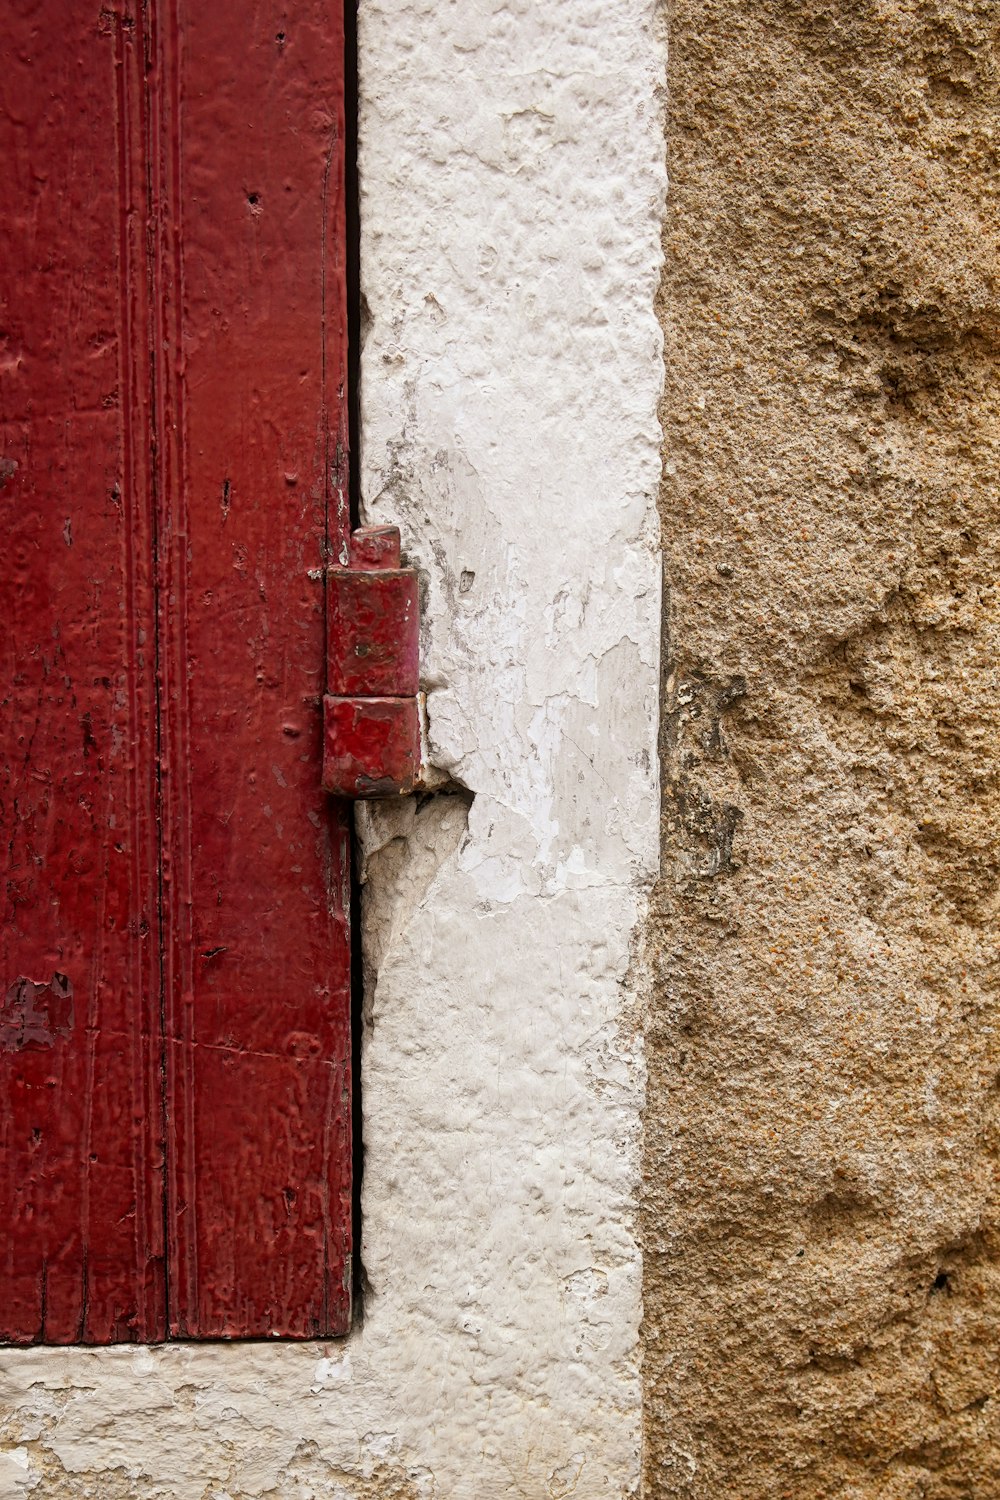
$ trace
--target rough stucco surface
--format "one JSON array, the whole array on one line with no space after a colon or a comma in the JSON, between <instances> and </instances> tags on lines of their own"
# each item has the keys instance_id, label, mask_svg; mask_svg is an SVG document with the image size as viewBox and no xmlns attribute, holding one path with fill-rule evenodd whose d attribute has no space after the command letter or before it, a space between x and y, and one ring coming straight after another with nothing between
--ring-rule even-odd
<instances>
[{"instance_id":1,"label":"rough stucco surface","mask_svg":"<svg viewBox=\"0 0 1000 1500\"><path fill-rule=\"evenodd\" d=\"M998 1403L1000 1095L997 944L1000 505L998 501L998 10L991 0L674 0L671 20L670 197L662 310L667 331L666 476L662 507L670 598L664 759L665 869L650 933L657 978L648 1044L646 1271L648 1496L775 1500L987 1500L1000 1494L1000 1407Z\"/></svg>"},{"instance_id":2,"label":"rough stucco surface","mask_svg":"<svg viewBox=\"0 0 1000 1500\"><path fill-rule=\"evenodd\" d=\"M660 332L653 311L662 203L661 59L649 0L484 0L474 6L425 0L364 0L361 6L364 346L363 463L367 519L399 522L424 580L430 748L447 786L429 799L362 816L369 986L365 1051L364 1320L343 1344L2 1352L0 1496L311 1500L500 1500L610 1500L635 1493L640 1465L639 1262L635 1220L643 1075L630 942L657 867L658 794L655 750L659 591L655 512L659 465Z\"/></svg>"}]
</instances>

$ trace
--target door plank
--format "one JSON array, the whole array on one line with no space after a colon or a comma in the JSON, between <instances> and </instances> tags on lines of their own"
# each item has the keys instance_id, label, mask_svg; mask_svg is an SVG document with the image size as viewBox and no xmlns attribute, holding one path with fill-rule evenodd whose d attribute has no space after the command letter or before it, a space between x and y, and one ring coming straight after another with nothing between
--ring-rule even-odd
<instances>
[{"instance_id":1,"label":"door plank","mask_svg":"<svg viewBox=\"0 0 1000 1500\"><path fill-rule=\"evenodd\" d=\"M180 0L160 9L150 45L157 73L154 180L158 199L154 305L161 311L158 427L164 438L159 498L161 679L170 1324L174 1336L325 1336L345 1331L350 1307L349 846L346 808L327 803L320 789L321 713L325 658L323 569L329 543L345 531L346 347L342 29L335 5L303 0L280 12L231 0L206 7Z\"/></svg>"},{"instance_id":2,"label":"door plank","mask_svg":"<svg viewBox=\"0 0 1000 1500\"><path fill-rule=\"evenodd\" d=\"M152 524L144 409L147 401L141 121L136 92L142 69L130 32L112 12L45 1L12 7L5 18L0 93L6 187L0 225L0 527L4 540L0 642L0 1085L0 1218L2 1222L0 1338L16 1342L103 1342L164 1336L162 1122L154 735Z\"/></svg>"}]
</instances>

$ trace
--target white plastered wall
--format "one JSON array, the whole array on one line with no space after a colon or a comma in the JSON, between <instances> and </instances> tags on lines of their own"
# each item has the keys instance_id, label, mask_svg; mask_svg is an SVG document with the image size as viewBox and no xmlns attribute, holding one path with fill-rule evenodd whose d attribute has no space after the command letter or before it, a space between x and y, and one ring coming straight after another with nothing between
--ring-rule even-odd
<instances>
[{"instance_id":1,"label":"white plastered wall","mask_svg":"<svg viewBox=\"0 0 1000 1500\"><path fill-rule=\"evenodd\" d=\"M659 471L660 338L654 314L662 194L661 55L651 0L361 0L362 275L367 306L363 372L363 483L366 520L397 523L425 582L424 656L432 763L473 797L448 793L362 817L371 988L363 1073L365 1164L363 1259L369 1287L362 1321L346 1341L321 1345L10 1351L0 1354L4 1436L0 1496L158 1497L491 1500L608 1500L638 1492L640 1263L635 1223L643 1078L633 946L658 858L656 743L659 605L654 499Z\"/></svg>"}]
</instances>

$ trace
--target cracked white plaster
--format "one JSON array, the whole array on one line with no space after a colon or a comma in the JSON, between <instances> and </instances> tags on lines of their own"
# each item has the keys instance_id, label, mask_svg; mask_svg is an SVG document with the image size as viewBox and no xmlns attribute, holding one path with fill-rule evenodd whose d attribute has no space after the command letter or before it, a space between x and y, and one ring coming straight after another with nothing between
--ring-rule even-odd
<instances>
[{"instance_id":1,"label":"cracked white plaster","mask_svg":"<svg viewBox=\"0 0 1000 1500\"><path fill-rule=\"evenodd\" d=\"M204 1497L426 1497L430 1500L615 1500L638 1492L640 1263L635 1223L643 1067L629 954L658 858L656 734L660 599L654 500L659 474L660 333L653 313L664 175L659 93L664 71L653 0L362 0L360 14L364 346L362 406L364 519L401 525L406 552L424 575L423 661L433 762L469 791L363 815L369 987L363 1069L365 1161L363 1258L369 1288L363 1320L342 1343L15 1351L0 1354L4 1422L0 1496Z\"/></svg>"}]
</instances>

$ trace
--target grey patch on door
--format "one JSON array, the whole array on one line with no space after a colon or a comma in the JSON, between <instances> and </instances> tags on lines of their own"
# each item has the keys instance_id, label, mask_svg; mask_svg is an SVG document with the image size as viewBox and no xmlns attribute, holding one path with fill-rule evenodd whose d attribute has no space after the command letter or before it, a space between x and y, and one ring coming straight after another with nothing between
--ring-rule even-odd
<instances>
[{"instance_id":1,"label":"grey patch on door","mask_svg":"<svg viewBox=\"0 0 1000 1500\"><path fill-rule=\"evenodd\" d=\"M16 978L8 988L0 1007L0 1051L10 1053L53 1046L57 1038L68 1036L73 1028L73 988L69 978L56 971L49 982L36 982L24 977Z\"/></svg>"}]
</instances>

